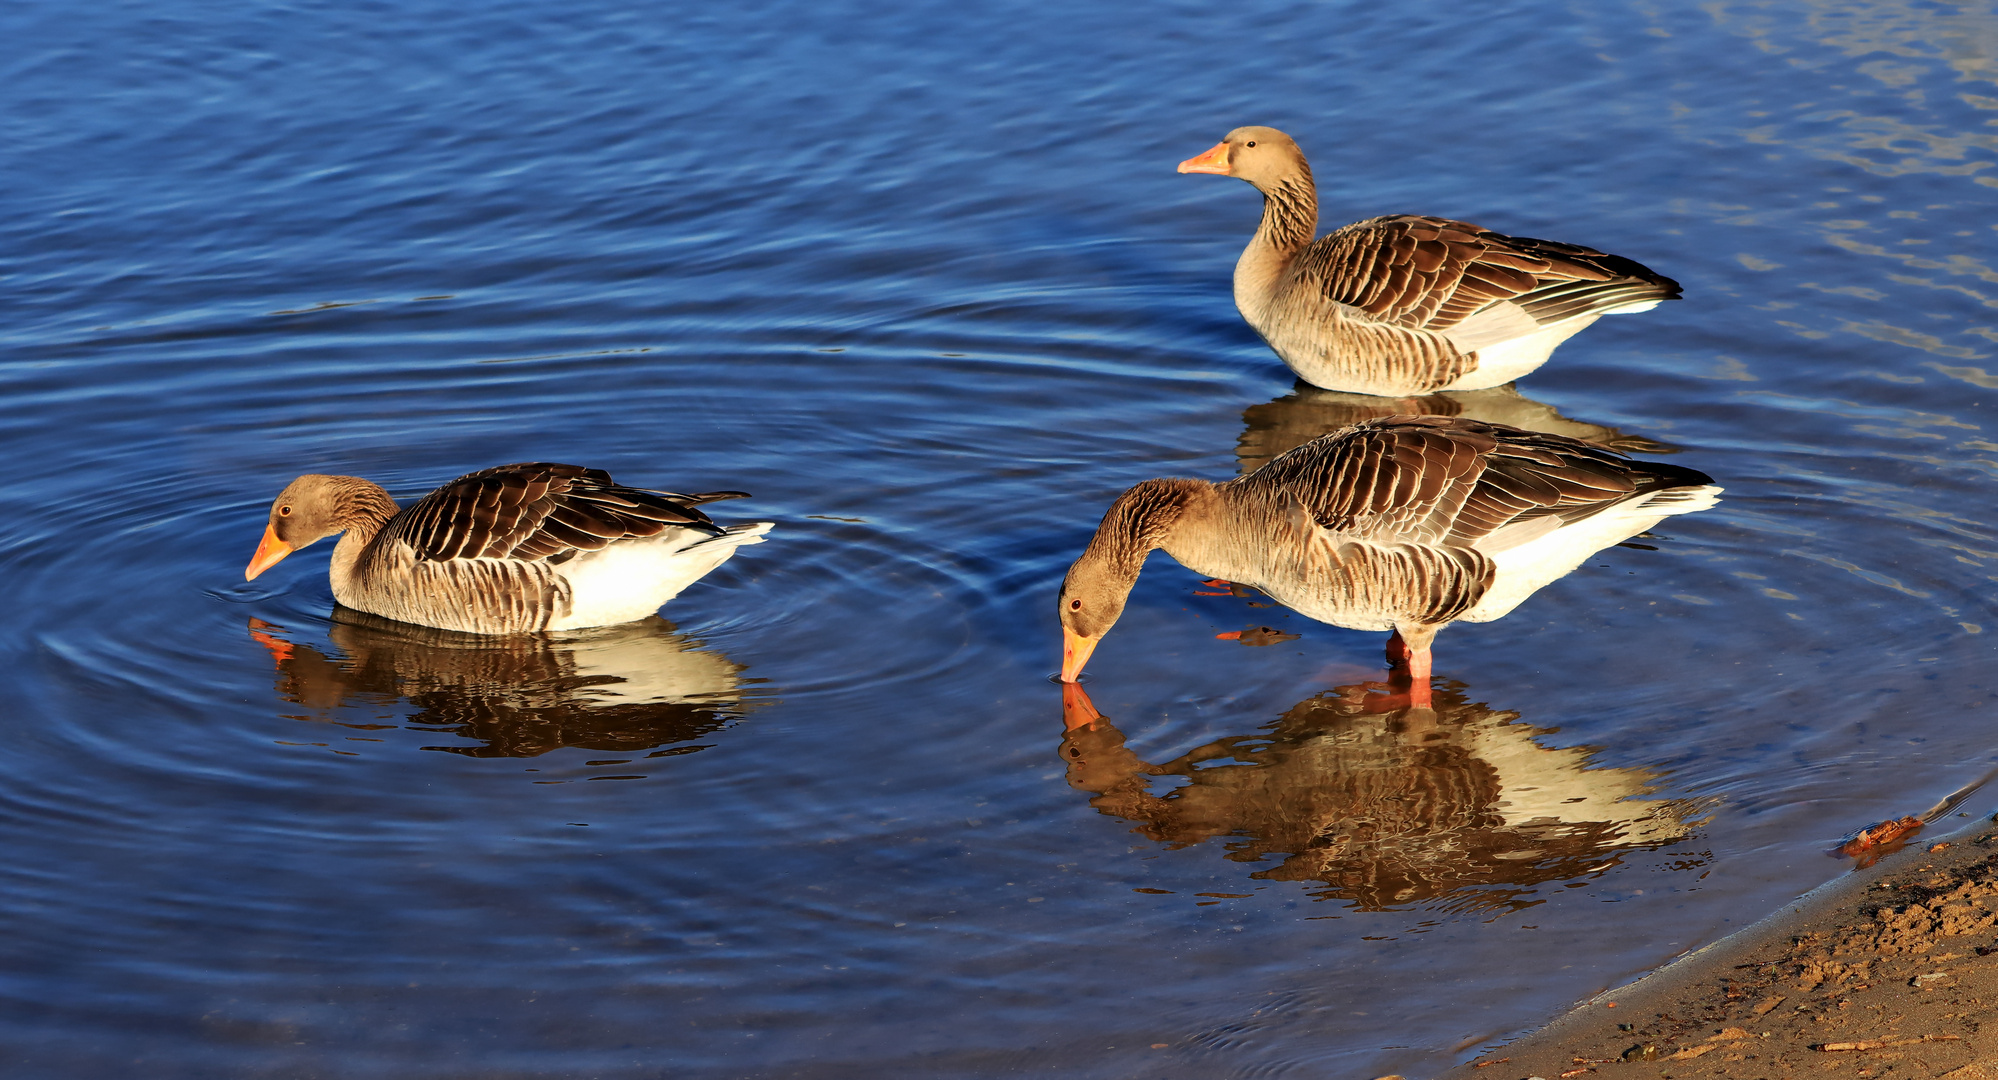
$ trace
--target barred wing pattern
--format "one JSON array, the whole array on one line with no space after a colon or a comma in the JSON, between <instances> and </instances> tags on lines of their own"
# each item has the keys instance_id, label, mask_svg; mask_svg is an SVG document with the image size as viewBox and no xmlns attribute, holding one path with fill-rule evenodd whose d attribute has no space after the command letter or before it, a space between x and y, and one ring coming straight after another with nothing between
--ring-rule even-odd
<instances>
[{"instance_id":1,"label":"barred wing pattern","mask_svg":"<svg viewBox=\"0 0 1998 1080\"><path fill-rule=\"evenodd\" d=\"M1609 509L1646 492L1708 481L1704 474L1672 465L1631 462L1609 449L1563 437L1461 418L1404 416L1368 421L1312 441L1229 483L1244 503L1288 508L1305 557L1295 600L1355 620L1438 625L1463 616L1481 600L1497 578L1497 554Z\"/></svg>"},{"instance_id":2,"label":"barred wing pattern","mask_svg":"<svg viewBox=\"0 0 1998 1080\"><path fill-rule=\"evenodd\" d=\"M1403 416L1368 421L1320 438L1276 458L1255 473L1233 482L1246 488L1288 492L1318 526L1346 541L1393 540L1448 546L1490 546L1495 533L1545 516L1557 519L1549 525L1580 520L1634 494L1664 487L1707 482L1702 473L1659 463L1634 464L1612 450L1570 438L1459 418Z\"/></svg>"},{"instance_id":3,"label":"barred wing pattern","mask_svg":"<svg viewBox=\"0 0 1998 1080\"><path fill-rule=\"evenodd\" d=\"M1512 300L1534 322L1543 325L1636 302L1679 297L1679 285L1631 260L1577 245L1501 234L1464 222L1430 216L1396 215L1370 219L1341 228L1300 252L1290 272L1318 284L1326 298L1359 310L1371 319L1402 328L1446 332L1494 304Z\"/></svg>"},{"instance_id":4,"label":"barred wing pattern","mask_svg":"<svg viewBox=\"0 0 1998 1080\"><path fill-rule=\"evenodd\" d=\"M696 508L699 503L746 496L738 491L687 495L630 488L616 484L605 471L552 463L517 463L474 472L444 485L398 515L385 530L384 540L407 543L419 560L488 559L539 560L577 551L595 551L621 539L654 536L671 527L686 527L713 536L724 531Z\"/></svg>"}]
</instances>

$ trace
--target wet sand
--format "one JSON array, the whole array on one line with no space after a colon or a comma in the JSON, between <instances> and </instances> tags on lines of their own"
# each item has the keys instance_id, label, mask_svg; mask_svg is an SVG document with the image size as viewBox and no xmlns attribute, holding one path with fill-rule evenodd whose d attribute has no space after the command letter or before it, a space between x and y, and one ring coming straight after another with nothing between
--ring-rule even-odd
<instances>
[{"instance_id":1,"label":"wet sand","mask_svg":"<svg viewBox=\"0 0 1998 1080\"><path fill-rule=\"evenodd\" d=\"M1586 1002L1541 1030L1443 1075L1451 1079L1509 1080L1602 1077L1680 1080L1823 1076L1998 1080L1998 825L1983 819L1952 834L1918 836L1906 847L1816 890L1761 922L1627 985Z\"/></svg>"}]
</instances>

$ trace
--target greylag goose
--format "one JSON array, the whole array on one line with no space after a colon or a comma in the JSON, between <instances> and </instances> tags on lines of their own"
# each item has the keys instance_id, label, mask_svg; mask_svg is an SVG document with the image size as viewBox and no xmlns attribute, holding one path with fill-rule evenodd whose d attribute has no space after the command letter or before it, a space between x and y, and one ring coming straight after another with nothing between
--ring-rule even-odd
<instances>
[{"instance_id":1,"label":"greylag goose","mask_svg":"<svg viewBox=\"0 0 1998 1080\"><path fill-rule=\"evenodd\" d=\"M1235 267L1233 291L1243 317L1302 379L1321 388L1378 395L1405 396L1500 386L1541 366L1555 347L1605 314L1642 311L1681 295L1678 284L1629 259L1570 244L1499 234L1468 223L1429 216L1393 215L1361 221L1314 240L1318 219L1316 187L1304 156L1290 137L1272 127L1238 127L1212 149L1179 164L1178 172L1234 176L1252 184L1266 197L1262 222Z\"/></svg>"},{"instance_id":2,"label":"greylag goose","mask_svg":"<svg viewBox=\"0 0 1998 1080\"><path fill-rule=\"evenodd\" d=\"M1451 621L1487 622L1505 615L1536 590L1571 571L1593 552L1642 532L1666 516L1707 509L1721 492L1704 473L1674 465L1629 460L1614 451L1575 439L1462 418L1399 415L1365 422L1290 450L1249 474L1216 484L1196 479L1154 479L1132 486L1113 503L1086 549L1069 570L1060 592L1059 615L1065 637L1061 680L1074 683L1095 647L1120 616L1148 552L1159 548L1202 576L1250 585L1308 618L1351 629L1394 631L1387 656L1406 671L1414 704L1428 702L1432 638Z\"/></svg>"},{"instance_id":3,"label":"greylag goose","mask_svg":"<svg viewBox=\"0 0 1998 1080\"><path fill-rule=\"evenodd\" d=\"M334 597L345 607L403 622L484 635L597 627L642 619L730 557L740 545L760 542L772 522L720 527L696 506L747 494L733 491L681 494L623 487L601 470L551 463L517 463L459 477L402 510L381 486L357 477L309 474L292 481L272 504L264 537L244 575L251 580L293 552L329 535L341 534L329 567Z\"/></svg>"}]
</instances>

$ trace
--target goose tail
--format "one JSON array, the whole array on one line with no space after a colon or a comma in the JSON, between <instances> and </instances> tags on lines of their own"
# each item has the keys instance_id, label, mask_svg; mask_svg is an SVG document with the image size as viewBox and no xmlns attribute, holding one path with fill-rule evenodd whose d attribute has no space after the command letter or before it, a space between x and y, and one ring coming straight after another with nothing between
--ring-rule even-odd
<instances>
[{"instance_id":1,"label":"goose tail","mask_svg":"<svg viewBox=\"0 0 1998 1080\"><path fill-rule=\"evenodd\" d=\"M1695 512L1708 509L1716 505L1724 489L1718 485L1707 484L1698 486L1667 488L1652 494L1644 503L1644 509L1650 512L1666 515L1675 515Z\"/></svg>"},{"instance_id":2,"label":"goose tail","mask_svg":"<svg viewBox=\"0 0 1998 1080\"><path fill-rule=\"evenodd\" d=\"M720 545L732 547L759 543L763 542L765 536L774 526L775 522L757 522L732 525L725 527L720 534L703 541L698 546Z\"/></svg>"}]
</instances>

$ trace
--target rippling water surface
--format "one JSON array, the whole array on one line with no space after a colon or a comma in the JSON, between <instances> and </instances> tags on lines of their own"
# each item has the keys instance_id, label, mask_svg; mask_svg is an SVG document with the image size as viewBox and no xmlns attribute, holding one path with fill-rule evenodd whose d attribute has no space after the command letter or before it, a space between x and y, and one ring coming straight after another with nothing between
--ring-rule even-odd
<instances>
[{"instance_id":1,"label":"rippling water surface","mask_svg":"<svg viewBox=\"0 0 1998 1080\"><path fill-rule=\"evenodd\" d=\"M11 5L0 66L0 445L11 465L0 503L0 847L0 1040L18 1077L1146 1077L1422 1075L1748 921L1842 869L1821 853L1844 830L1921 808L1998 759L1992 668L1998 465L1998 20L1975 6L1903 3L1206 5L415 3ZM1152 475L1224 477L1381 404L1299 388L1233 312L1227 275L1260 210L1252 189L1172 168L1244 122L1286 127L1314 158L1328 225L1388 211L1435 213L1625 253L1683 281L1688 299L1588 330L1517 388L1411 404L1594 437L1712 473L1725 501L1597 556L1502 621L1443 633L1433 718L1382 709L1380 638L1315 624L1154 559L1076 701L1055 686L1054 586L1114 493ZM583 462L639 486L753 491L716 516L780 526L648 623L519 643L430 634L333 610L322 545L245 585L268 499L299 472L363 474L407 499L472 468L529 459Z\"/></svg>"}]
</instances>

